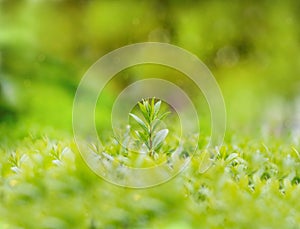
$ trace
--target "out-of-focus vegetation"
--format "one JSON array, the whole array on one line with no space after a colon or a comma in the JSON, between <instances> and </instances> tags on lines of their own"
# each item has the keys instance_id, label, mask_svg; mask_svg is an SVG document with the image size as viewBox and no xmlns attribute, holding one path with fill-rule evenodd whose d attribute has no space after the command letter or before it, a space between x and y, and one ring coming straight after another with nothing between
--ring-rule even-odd
<instances>
[{"instance_id":1,"label":"out-of-focus vegetation","mask_svg":"<svg viewBox=\"0 0 300 229\"><path fill-rule=\"evenodd\" d=\"M298 1L223 1L219 0L205 1L148 1L40 0L0 0L0 228L201 228L296 228L299 224L299 176L300 103L299 99L300 77L300 5ZM224 95L228 114L227 134L224 147L216 151L217 158L215 165L204 174L199 173L199 164L202 159L199 155L195 157L189 169L169 183L147 190L129 190L116 187L106 183L92 173L83 162L72 141L72 104L77 85L85 72L101 56L117 48L130 44L145 41L160 41L177 45L197 55L210 69L216 78ZM175 71L155 66L139 66L118 74L107 86L101 96L101 120L95 120L105 130L109 125L111 104L123 88L138 79L155 76L171 80L184 88L197 104L204 129L209 126L208 109L203 97L199 95L191 82Z\"/></svg>"},{"instance_id":2,"label":"out-of-focus vegetation","mask_svg":"<svg viewBox=\"0 0 300 229\"><path fill-rule=\"evenodd\" d=\"M77 151L74 143L65 140L61 141L32 136L25 139L14 147L14 152L6 148L1 149L1 161L0 176L1 180L0 199L0 228L171 228L297 228L300 222L299 211L300 180L299 175L299 152L286 143L277 141L264 144L246 140L241 141L236 139L226 144L217 150L218 156L213 165L207 172L202 173L203 167L198 165L204 154L196 154L187 170L169 182L153 188L140 190L121 188L106 182L98 177L88 169Z\"/></svg>"},{"instance_id":3,"label":"out-of-focus vegetation","mask_svg":"<svg viewBox=\"0 0 300 229\"><path fill-rule=\"evenodd\" d=\"M299 3L295 1L276 2L262 1L258 2L186 1L128 1L122 2L98 1L15 1L1 0L0 18L1 82L1 119L10 111L17 111L17 120L58 127L62 129L70 129L71 120L70 111L77 84L84 73L99 57L115 49L131 43L149 41L169 42L184 48L195 54L207 64L217 79L224 94L228 112L229 128L244 129L259 128L265 120L256 121L263 116L277 100L293 102L294 98L298 96L300 67L299 62ZM137 78L151 73L162 75L161 70L150 69L137 70L137 77L123 76L114 81L115 87L123 87ZM7 85L13 85L13 89L6 89ZM253 121L257 124L253 128Z\"/></svg>"}]
</instances>

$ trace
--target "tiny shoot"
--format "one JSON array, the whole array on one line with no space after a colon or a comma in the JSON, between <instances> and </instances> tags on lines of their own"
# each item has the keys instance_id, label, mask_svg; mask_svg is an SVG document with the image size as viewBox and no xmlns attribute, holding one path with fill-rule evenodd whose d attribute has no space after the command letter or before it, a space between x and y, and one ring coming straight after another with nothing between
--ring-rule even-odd
<instances>
[{"instance_id":1,"label":"tiny shoot","mask_svg":"<svg viewBox=\"0 0 300 229\"><path fill-rule=\"evenodd\" d=\"M128 113L137 123L141 128L141 130L136 130L135 133L139 140L147 147L149 156L155 158L158 152L161 148L169 132L167 128L159 130L159 125L161 122L170 112L167 112L160 114L161 104L161 100L155 101L157 99L154 98L150 99L144 99L138 103L139 108L143 117L139 117L132 113Z\"/></svg>"}]
</instances>

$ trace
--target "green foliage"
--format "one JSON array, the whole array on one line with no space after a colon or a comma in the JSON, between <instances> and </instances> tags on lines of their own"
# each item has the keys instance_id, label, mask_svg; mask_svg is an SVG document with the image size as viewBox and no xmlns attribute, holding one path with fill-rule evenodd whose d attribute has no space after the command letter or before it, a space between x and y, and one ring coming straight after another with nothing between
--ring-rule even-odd
<instances>
[{"instance_id":1,"label":"green foliage","mask_svg":"<svg viewBox=\"0 0 300 229\"><path fill-rule=\"evenodd\" d=\"M204 151L198 151L185 171L171 181L164 184L150 189L136 190L117 187L104 181L98 177L85 165L72 140L57 140L44 137L29 137L16 143L14 147L1 147L0 170L0 224L1 228L100 228L227 228L247 228L251 227L260 228L297 228L300 222L299 213L300 206L299 202L300 188L299 182L300 170L299 145L288 144L278 141L267 141L263 143L256 141L234 140L215 150L216 157L211 168L203 174L200 162ZM111 157L116 160L119 153Z\"/></svg>"},{"instance_id":2,"label":"green foliage","mask_svg":"<svg viewBox=\"0 0 300 229\"><path fill-rule=\"evenodd\" d=\"M162 114L159 114L161 105L161 101L159 100L155 102L155 98L151 98L153 99L145 100L143 98L142 102L139 102L138 105L142 114L144 118L144 121L133 113L129 114L139 125L142 129L141 131L136 130L135 132L139 140L144 143L148 150L150 156L155 158L157 153L160 149L162 147L163 143L167 136L169 131L168 129L157 130L159 125L162 121L170 112L166 112Z\"/></svg>"},{"instance_id":3,"label":"green foliage","mask_svg":"<svg viewBox=\"0 0 300 229\"><path fill-rule=\"evenodd\" d=\"M24 105L25 109L18 109L7 99L12 97L0 94L0 117L3 122L5 116L16 116L20 121L35 125L39 123L57 128L70 130L72 100L79 80L92 63L106 53L127 44L145 41L156 41L169 42L189 50L200 58L216 75L226 101L229 125L236 130L256 130L262 124L256 121L260 119L270 101L277 100L277 96L289 101L299 93L298 79L300 68L298 64L299 52L295 51L298 44L299 24L298 9L298 1L277 1L270 5L267 0L250 2L238 1L227 4L220 0L183 3L179 1L142 1L138 3L126 0L125 2L97 1L78 2L74 1L15 1L1 0L0 5L0 82L4 75L13 80L13 84L20 85L18 99L25 99L17 107ZM177 78L174 72L170 74L143 68L142 72L134 71L129 75L125 70L114 84L114 89L121 87L141 76L158 75L170 80ZM193 99L194 97L192 86L181 79L178 82ZM54 104L58 102L58 97L65 102L57 108ZM216 23L210 23L213 17ZM106 126L105 121L100 124ZM128 12L127 8L134 9ZM288 64L285 59L291 60ZM155 17L159 14L165 16ZM289 41L284 44L282 40Z\"/></svg>"}]
</instances>

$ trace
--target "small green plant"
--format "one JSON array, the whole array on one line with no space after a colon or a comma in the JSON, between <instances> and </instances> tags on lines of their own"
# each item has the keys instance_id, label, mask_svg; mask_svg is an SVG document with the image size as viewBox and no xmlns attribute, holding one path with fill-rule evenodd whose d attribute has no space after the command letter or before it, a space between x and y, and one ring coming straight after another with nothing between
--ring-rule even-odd
<instances>
[{"instance_id":1,"label":"small green plant","mask_svg":"<svg viewBox=\"0 0 300 229\"><path fill-rule=\"evenodd\" d=\"M162 121L170 112L166 112L160 115L161 99L155 102L155 98L147 99L147 100L143 99L142 101L138 103L139 108L144 118L141 118L132 113L128 114L138 123L142 130L136 130L135 133L137 136L139 141L143 143L147 148L149 156L155 158L158 152L161 148L169 132L167 128L159 130L159 125Z\"/></svg>"}]
</instances>

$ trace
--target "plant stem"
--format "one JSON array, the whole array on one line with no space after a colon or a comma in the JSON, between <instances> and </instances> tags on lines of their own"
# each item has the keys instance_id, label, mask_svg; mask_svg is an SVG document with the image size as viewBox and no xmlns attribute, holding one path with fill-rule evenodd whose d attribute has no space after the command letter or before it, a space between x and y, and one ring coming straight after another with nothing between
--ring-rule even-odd
<instances>
[{"instance_id":1,"label":"plant stem","mask_svg":"<svg viewBox=\"0 0 300 229\"><path fill-rule=\"evenodd\" d=\"M150 122L149 135L149 144L150 156L153 156L152 141L152 131L151 124Z\"/></svg>"}]
</instances>

